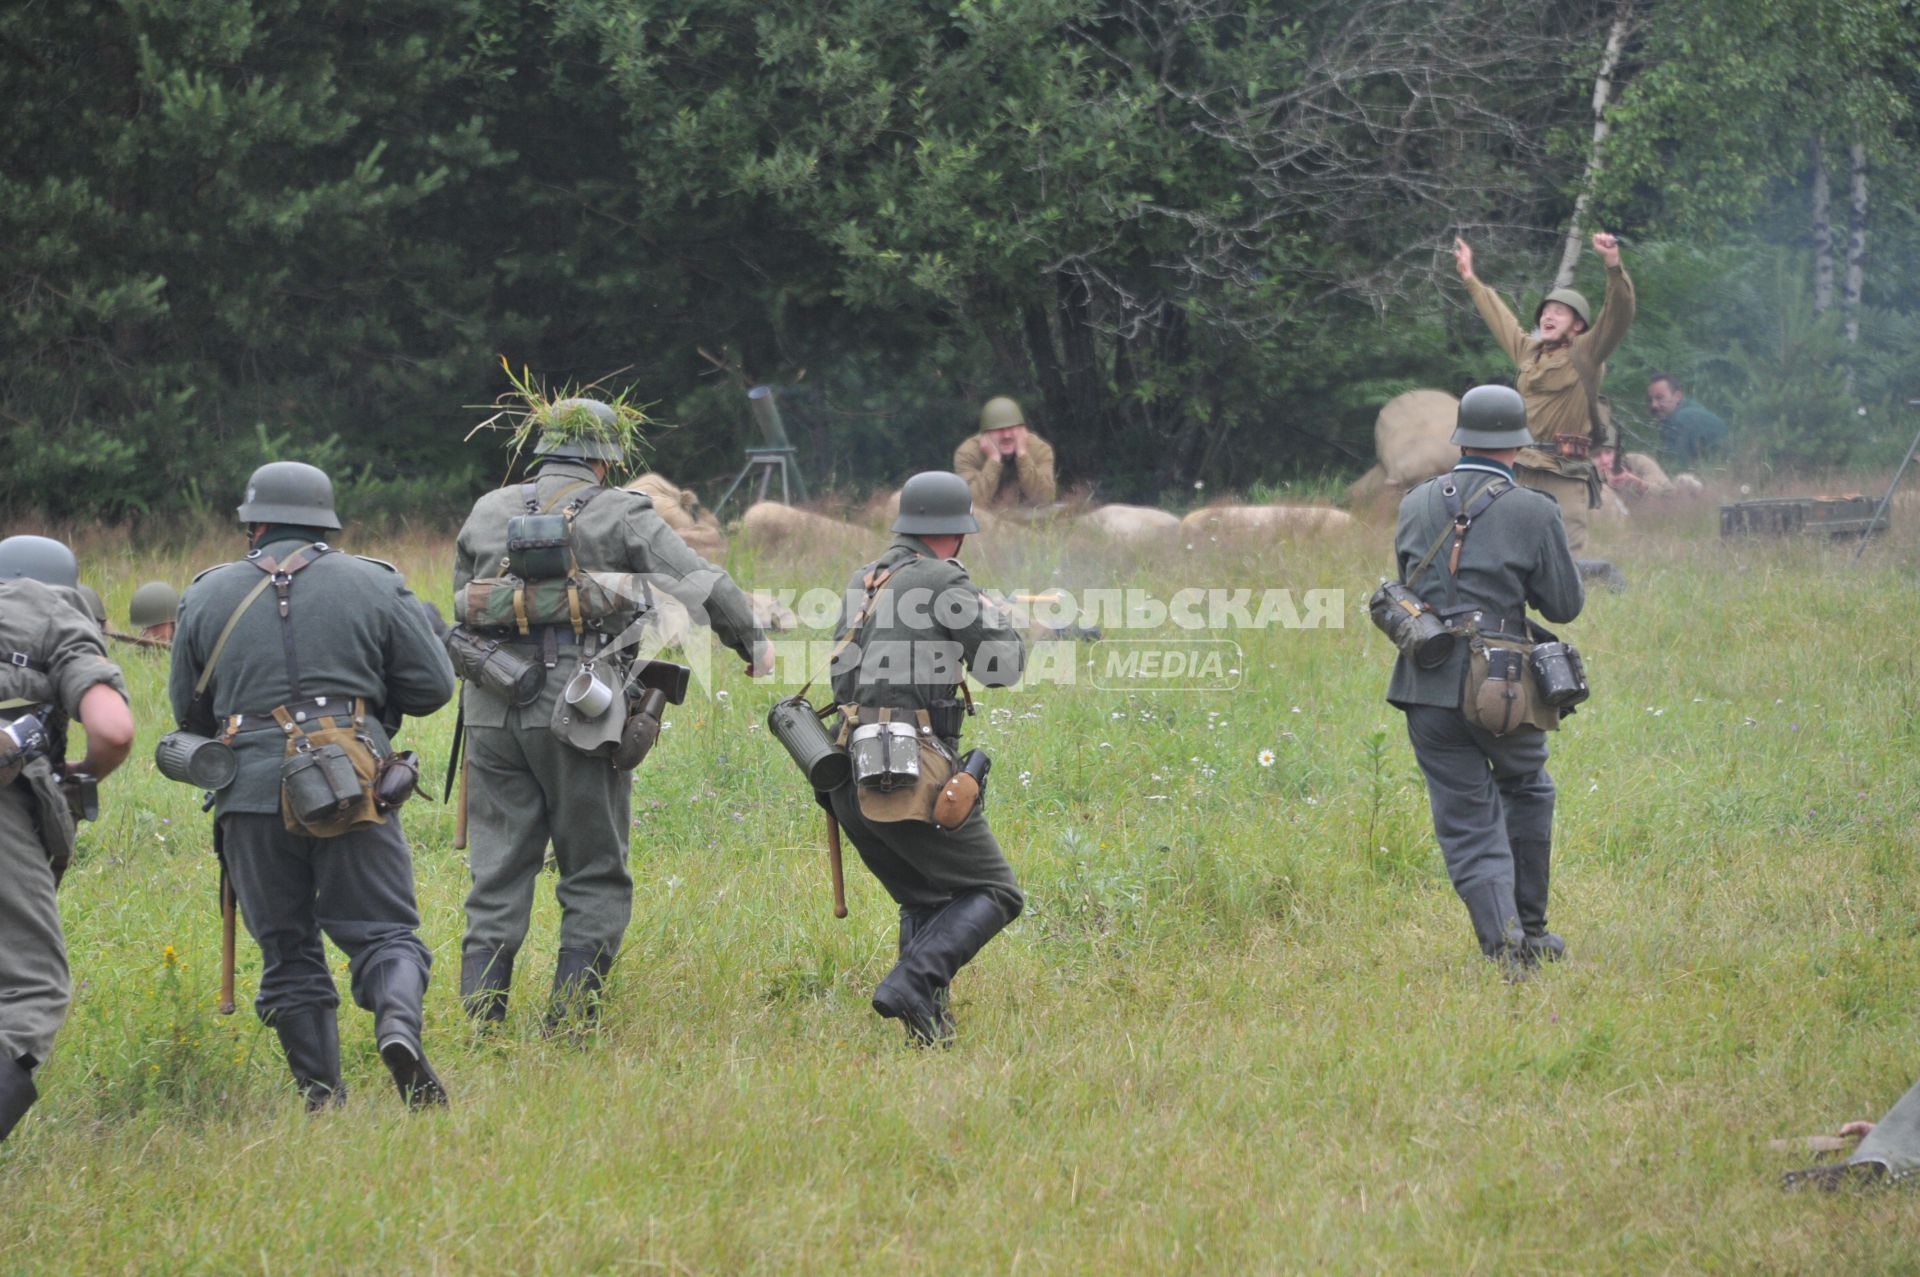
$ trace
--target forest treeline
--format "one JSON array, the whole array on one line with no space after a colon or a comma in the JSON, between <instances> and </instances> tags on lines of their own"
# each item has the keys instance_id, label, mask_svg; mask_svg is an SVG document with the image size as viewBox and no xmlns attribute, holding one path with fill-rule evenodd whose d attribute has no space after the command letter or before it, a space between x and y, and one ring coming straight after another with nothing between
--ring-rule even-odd
<instances>
[{"instance_id":1,"label":"forest treeline","mask_svg":"<svg viewBox=\"0 0 1920 1277\"><path fill-rule=\"evenodd\" d=\"M654 464L713 496L752 438L742 388L774 384L811 483L854 490L943 463L985 396L1012 392L1059 449L1065 478L1111 499L1145 499L1365 468L1377 404L1414 385L1457 389L1502 367L1451 271L1452 236L1473 240L1481 275L1527 309L1558 276L1570 234L1621 232L1642 311L1609 385L1627 427L1642 430L1644 375L1668 369L1729 420L1749 462L1817 467L1896 456L1920 418L1903 404L1920 393L1920 17L1912 0L1327 0L24 0L0 10L0 399L7 508L84 518L228 507L244 472L268 456L329 465L367 513L452 506L501 473L502 454L465 436L507 382L499 356L555 385L605 377L652 405ZM1571 279L1599 296L1599 265L1587 251Z\"/></svg>"}]
</instances>

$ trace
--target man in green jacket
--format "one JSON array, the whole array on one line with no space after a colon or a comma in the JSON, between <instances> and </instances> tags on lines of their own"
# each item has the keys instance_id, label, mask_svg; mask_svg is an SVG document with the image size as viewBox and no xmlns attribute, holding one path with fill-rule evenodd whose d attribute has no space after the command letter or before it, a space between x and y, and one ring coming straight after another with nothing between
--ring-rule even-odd
<instances>
[{"instance_id":1,"label":"man in green jacket","mask_svg":"<svg viewBox=\"0 0 1920 1277\"><path fill-rule=\"evenodd\" d=\"M1585 296L1571 288L1551 290L1537 308L1532 331L1523 329L1506 303L1474 274L1472 250L1462 238L1455 241L1456 266L1483 321L1517 369L1516 385L1525 403L1531 443L1518 454L1515 467L1518 483L1547 493L1559 503L1569 545L1576 557L1585 548L1590 510L1600 505L1599 479L1588 457L1591 446L1606 439L1599 403L1606 361L1623 341L1635 315L1635 293L1621 262L1619 244L1612 234L1598 233L1591 242L1606 266L1606 292L1597 324Z\"/></svg>"},{"instance_id":2,"label":"man in green jacket","mask_svg":"<svg viewBox=\"0 0 1920 1277\"><path fill-rule=\"evenodd\" d=\"M902 489L894 541L881 557L855 570L843 607L831 680L846 734L886 717L915 725L926 747L957 763L967 673L988 687L1011 686L1023 672L1026 651L1011 618L982 595L957 557L966 534L979 530L967 482L952 472L927 472L913 476ZM954 1036L946 992L955 973L1023 910L1024 897L980 805L951 831L932 823L928 809L907 810L901 799L855 781L825 797L868 868L899 906L898 962L874 993L872 1005L881 1016L902 1021L910 1043L946 1043Z\"/></svg>"},{"instance_id":3,"label":"man in green jacket","mask_svg":"<svg viewBox=\"0 0 1920 1277\"><path fill-rule=\"evenodd\" d=\"M301 728L352 721L375 755L385 755L403 716L427 716L448 703L455 685L450 662L400 573L387 563L340 552L328 543L340 527L329 477L309 464L277 461L255 470L237 512L249 535L247 557L199 573L180 600L169 686L171 708L184 729L229 740L238 763L234 780L215 794L216 838L247 929L260 946L263 964L255 1011L276 1030L309 1109L318 1110L343 1099L336 1009L339 999L322 940L323 932L348 956L353 1001L375 1015L376 1045L404 1100L413 1107L447 1102L421 1042L422 1008L432 957L420 938L410 851L397 811L370 827L325 838L292 832L283 815L281 768L300 733L277 722L276 707Z\"/></svg>"},{"instance_id":4,"label":"man in green jacket","mask_svg":"<svg viewBox=\"0 0 1920 1277\"><path fill-rule=\"evenodd\" d=\"M547 1022L550 1030L573 1016L590 1020L631 916L633 884L628 865L632 774L611 763L611 744L586 747L554 730L563 689L582 667L627 631L637 608L588 624L537 624L480 631L545 667L537 696L523 706L475 681L464 683L462 710L466 733L470 889L462 954L462 997L469 1014L483 1022L504 1020L515 958L527 934L535 885L550 842L559 871L560 943ZM624 457L614 407L596 399L567 399L542 409L538 467L528 479L481 496L459 533L453 571L457 601L473 580L500 579L509 553L509 523L519 515L560 514L568 522L571 558L581 572L639 573L706 618L716 634L757 674L769 671L772 654L743 591L719 568L696 555L655 510L648 495L607 485L608 467ZM611 654L600 662L624 679L625 663ZM456 601L456 619L469 619Z\"/></svg>"},{"instance_id":5,"label":"man in green jacket","mask_svg":"<svg viewBox=\"0 0 1920 1277\"><path fill-rule=\"evenodd\" d=\"M62 775L104 778L129 755L135 731L120 670L108 660L97 628L72 599L78 566L66 545L42 536L15 536L0 543L0 1141L4 1141L39 1096L32 1075L47 1058L71 1001L71 983L56 895L58 880L73 849L74 823L60 787ZM70 764L64 756L67 722L78 721L85 730L87 753L82 761Z\"/></svg>"},{"instance_id":6,"label":"man in green jacket","mask_svg":"<svg viewBox=\"0 0 1920 1277\"><path fill-rule=\"evenodd\" d=\"M1717 456L1724 450L1728 434L1727 422L1685 394L1671 374L1659 372L1650 379L1647 394L1650 411L1662 422L1661 441L1662 450L1677 466L1690 467Z\"/></svg>"},{"instance_id":7,"label":"man in green jacket","mask_svg":"<svg viewBox=\"0 0 1920 1277\"><path fill-rule=\"evenodd\" d=\"M1429 790L1435 832L1447 869L1485 955L1508 965L1560 957L1565 944L1546 928L1555 786L1547 770L1546 732L1528 726L1497 737L1468 721L1461 707L1469 660L1468 643L1459 640L1447 662L1425 669L1402 654L1396 661L1386 699L1405 714L1409 737ZM1481 386L1462 396L1453 440L1464 452L1455 469L1410 491L1400 505L1395 551L1400 580L1452 625L1472 623L1483 632L1525 639L1527 606L1554 623L1572 620L1583 607L1584 593L1554 501L1514 483L1513 462L1531 438L1522 397L1507 387ZM1472 516L1465 535L1450 550L1441 538L1457 525L1456 515ZM1474 505L1485 496L1493 499L1476 514Z\"/></svg>"}]
</instances>

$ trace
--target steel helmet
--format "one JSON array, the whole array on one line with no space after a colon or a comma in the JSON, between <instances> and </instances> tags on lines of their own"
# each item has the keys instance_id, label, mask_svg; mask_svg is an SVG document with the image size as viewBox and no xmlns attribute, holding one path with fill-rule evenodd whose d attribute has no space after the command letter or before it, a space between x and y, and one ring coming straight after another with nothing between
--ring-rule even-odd
<instances>
[{"instance_id":1,"label":"steel helmet","mask_svg":"<svg viewBox=\"0 0 1920 1277\"><path fill-rule=\"evenodd\" d=\"M1024 415L1018 403L1011 397L999 396L986 401L981 410L979 420L979 432L984 433L991 430L1010 428L1026 424Z\"/></svg>"},{"instance_id":2,"label":"steel helmet","mask_svg":"<svg viewBox=\"0 0 1920 1277\"><path fill-rule=\"evenodd\" d=\"M236 511L240 521L247 524L279 524L337 530L342 526L334 510L333 486L325 472L314 466L298 462L272 462L257 468L249 479L243 502Z\"/></svg>"},{"instance_id":3,"label":"steel helmet","mask_svg":"<svg viewBox=\"0 0 1920 1277\"><path fill-rule=\"evenodd\" d=\"M1535 441L1528 427L1524 401L1518 391L1506 386L1487 385L1470 388L1460 400L1455 429L1449 441L1459 447L1492 450L1531 446Z\"/></svg>"},{"instance_id":4,"label":"steel helmet","mask_svg":"<svg viewBox=\"0 0 1920 1277\"><path fill-rule=\"evenodd\" d=\"M135 590L129 603L129 622L131 627L138 630L176 621L179 601L177 592L169 583L157 580L144 583Z\"/></svg>"},{"instance_id":5,"label":"steel helmet","mask_svg":"<svg viewBox=\"0 0 1920 1277\"><path fill-rule=\"evenodd\" d=\"M543 433L535 449L536 455L558 458L570 458L616 462L623 458L624 452L617 427L619 418L614 409L603 401L589 398L570 398L553 403L539 413Z\"/></svg>"},{"instance_id":6,"label":"steel helmet","mask_svg":"<svg viewBox=\"0 0 1920 1277\"><path fill-rule=\"evenodd\" d=\"M920 535L966 534L979 531L979 525L973 513L973 497L967 483L959 475L945 471L932 471L913 475L901 489L899 513L892 526L893 532Z\"/></svg>"},{"instance_id":7,"label":"steel helmet","mask_svg":"<svg viewBox=\"0 0 1920 1277\"><path fill-rule=\"evenodd\" d=\"M69 547L55 539L34 535L17 535L0 540L0 580L30 579L52 586L78 588L77 559Z\"/></svg>"},{"instance_id":8,"label":"steel helmet","mask_svg":"<svg viewBox=\"0 0 1920 1277\"><path fill-rule=\"evenodd\" d=\"M1590 328L1592 324L1590 304L1584 294L1571 288L1556 288L1548 292L1536 308L1534 319L1536 327L1547 304L1556 302L1566 305L1575 315L1583 325Z\"/></svg>"}]
</instances>

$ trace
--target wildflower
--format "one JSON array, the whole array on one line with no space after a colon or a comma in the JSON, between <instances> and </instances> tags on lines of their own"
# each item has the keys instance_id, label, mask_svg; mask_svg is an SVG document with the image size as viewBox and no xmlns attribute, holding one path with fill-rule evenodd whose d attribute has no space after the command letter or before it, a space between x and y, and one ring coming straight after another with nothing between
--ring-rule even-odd
<instances>
[{"instance_id":1,"label":"wildflower","mask_svg":"<svg viewBox=\"0 0 1920 1277\"><path fill-rule=\"evenodd\" d=\"M730 699L730 693L723 689L716 693L716 699L719 703L726 704Z\"/></svg>"},{"instance_id":2,"label":"wildflower","mask_svg":"<svg viewBox=\"0 0 1920 1277\"><path fill-rule=\"evenodd\" d=\"M1259 765L1264 768L1270 768L1276 764L1276 753L1271 749L1262 749L1257 756Z\"/></svg>"},{"instance_id":3,"label":"wildflower","mask_svg":"<svg viewBox=\"0 0 1920 1277\"><path fill-rule=\"evenodd\" d=\"M1204 481L1197 479L1194 482L1193 487L1195 491L1200 491L1204 490Z\"/></svg>"},{"instance_id":4,"label":"wildflower","mask_svg":"<svg viewBox=\"0 0 1920 1277\"><path fill-rule=\"evenodd\" d=\"M164 962L169 966L173 966L177 961L177 956L175 948L169 944L163 947L162 956Z\"/></svg>"},{"instance_id":5,"label":"wildflower","mask_svg":"<svg viewBox=\"0 0 1920 1277\"><path fill-rule=\"evenodd\" d=\"M1296 714L1303 713L1300 707L1296 705L1291 707L1291 713Z\"/></svg>"},{"instance_id":6,"label":"wildflower","mask_svg":"<svg viewBox=\"0 0 1920 1277\"><path fill-rule=\"evenodd\" d=\"M1023 787L1030 787L1032 776L1032 771L1022 771L1019 776L1020 782Z\"/></svg>"}]
</instances>

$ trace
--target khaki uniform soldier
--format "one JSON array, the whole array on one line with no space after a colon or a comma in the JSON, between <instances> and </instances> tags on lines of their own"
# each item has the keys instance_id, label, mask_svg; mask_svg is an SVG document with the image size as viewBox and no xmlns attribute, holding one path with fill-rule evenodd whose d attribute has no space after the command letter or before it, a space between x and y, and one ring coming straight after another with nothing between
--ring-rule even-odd
<instances>
[{"instance_id":1,"label":"khaki uniform soldier","mask_svg":"<svg viewBox=\"0 0 1920 1277\"><path fill-rule=\"evenodd\" d=\"M62 776L103 778L127 758L134 731L121 672L107 658L97 629L72 599L78 569L66 546L49 538L22 536L0 541L0 1141L4 1140L39 1096L32 1075L47 1058L70 1003L70 980L55 887L74 848L74 822L61 786ZM86 731L88 753L74 765L65 760L67 722L77 719Z\"/></svg>"},{"instance_id":2,"label":"khaki uniform soldier","mask_svg":"<svg viewBox=\"0 0 1920 1277\"><path fill-rule=\"evenodd\" d=\"M346 746L314 743L314 733L352 739L354 771L392 753L389 738L404 716L425 717L447 704L455 687L450 662L400 573L386 563L341 552L327 542L340 528L329 477L310 465L278 461L255 470L237 514L250 535L247 558L203 571L184 592L172 655L169 702L183 729L228 740L238 765L233 781L216 792L215 838L247 929L260 946L263 966L255 1011L275 1029L310 1110L342 1100L336 990L322 933L348 956L353 1001L374 1014L377 1049L409 1106L446 1103L421 1041L422 1007L432 959L420 938L410 851L397 810L346 832L296 823L281 776L292 755Z\"/></svg>"},{"instance_id":3,"label":"khaki uniform soldier","mask_svg":"<svg viewBox=\"0 0 1920 1277\"><path fill-rule=\"evenodd\" d=\"M515 957L527 934L534 890L550 842L559 868L560 945L548 1018L550 1030L572 1015L590 1020L631 916L632 882L628 865L632 773L613 766L610 743L575 742L554 729L563 690L589 657L624 631L636 614L630 609L577 628L567 623L475 630L484 638L501 640L521 657L545 667L536 696L520 706L480 682L466 681L462 696L468 763L466 795L472 882L462 954L462 994L468 1013L486 1022L504 1019ZM502 577L509 555L509 521L526 514L564 514L572 559L581 572L648 573L685 603L704 605L714 632L759 674L772 658L746 596L725 573L690 550L643 494L605 486L608 465L622 458L611 407L594 399L556 402L542 416L541 463L531 480L490 492L477 502L459 534L453 575L456 597L475 581Z\"/></svg>"},{"instance_id":4,"label":"khaki uniform soldier","mask_svg":"<svg viewBox=\"0 0 1920 1277\"><path fill-rule=\"evenodd\" d=\"M1525 402L1532 444L1519 453L1515 471L1520 484L1545 492L1559 503L1571 551L1577 555L1585 548L1590 510L1599 505L1599 480L1587 454L1590 441L1606 436L1593 428L1601 413L1600 396L1606 361L1622 342L1635 316L1635 295L1614 237L1601 232L1592 239L1606 266L1606 292L1597 325L1585 296L1573 289L1552 289L1536 310L1534 330L1524 330L1500 296L1474 275L1471 250L1462 239L1455 242L1456 265L1484 322L1517 368L1516 385Z\"/></svg>"},{"instance_id":5,"label":"khaki uniform soldier","mask_svg":"<svg viewBox=\"0 0 1920 1277\"><path fill-rule=\"evenodd\" d=\"M987 686L1009 686L1019 679L1025 660L1024 644L1008 617L982 596L956 557L966 534L978 530L967 485L956 474L932 472L915 475L904 487L893 543L883 555L854 573L836 637L848 641L834 661L833 690L842 711L842 733L851 738L864 726L896 718L920 732L922 771L957 764L965 670ZM931 822L924 796L882 794L860 780L860 750L855 738L855 780L826 797L865 864L900 907L899 959L872 997L876 1013L902 1022L916 1045L952 1040L947 991L953 975L1021 912L1025 900L981 805L950 831Z\"/></svg>"},{"instance_id":6,"label":"khaki uniform soldier","mask_svg":"<svg viewBox=\"0 0 1920 1277\"><path fill-rule=\"evenodd\" d=\"M1470 661L1469 643L1460 640L1445 663L1425 669L1402 653L1395 666L1386 699L1405 713L1409 738L1428 787L1436 835L1452 882L1465 905L1484 954L1502 962L1523 964L1561 955L1565 944L1546 928L1555 786L1547 770L1546 732L1526 725L1497 736L1469 719L1464 704ZM1556 623L1574 619L1584 604L1584 590L1566 542L1559 510L1550 499L1513 483L1512 460L1531 437L1521 396L1506 387L1476 387L1462 398L1454 440L1464 451L1457 468L1410 491L1400 505L1395 550L1401 580L1443 619L1458 626L1470 621L1483 633L1525 639L1527 606ZM1457 518L1469 520L1464 535Z\"/></svg>"},{"instance_id":7,"label":"khaki uniform soldier","mask_svg":"<svg viewBox=\"0 0 1920 1277\"><path fill-rule=\"evenodd\" d=\"M964 441L954 453L954 470L964 479L978 507L991 510L1045 507L1056 500L1056 485L1053 446L1028 428L1019 404L1009 396L990 399L982 408L978 433Z\"/></svg>"}]
</instances>

